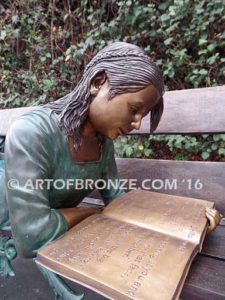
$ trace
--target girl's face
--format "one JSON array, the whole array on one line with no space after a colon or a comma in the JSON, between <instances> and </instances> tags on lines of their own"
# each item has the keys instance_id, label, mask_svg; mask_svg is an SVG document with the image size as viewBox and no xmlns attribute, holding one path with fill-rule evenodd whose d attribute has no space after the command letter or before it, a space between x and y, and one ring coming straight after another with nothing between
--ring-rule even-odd
<instances>
[{"instance_id":1,"label":"girl's face","mask_svg":"<svg viewBox=\"0 0 225 300\"><path fill-rule=\"evenodd\" d=\"M91 93L96 95L90 106L89 111L89 120L94 130L98 132L102 135L108 138L113 140L119 136L119 135L126 134L134 129L138 130L141 125L142 118L150 112L157 103L160 97L159 93L153 85L150 85L143 89L137 92L133 93L127 93L117 96L110 100L107 100L109 91L108 82L107 80L96 93L92 93L92 88Z\"/></svg>"}]
</instances>

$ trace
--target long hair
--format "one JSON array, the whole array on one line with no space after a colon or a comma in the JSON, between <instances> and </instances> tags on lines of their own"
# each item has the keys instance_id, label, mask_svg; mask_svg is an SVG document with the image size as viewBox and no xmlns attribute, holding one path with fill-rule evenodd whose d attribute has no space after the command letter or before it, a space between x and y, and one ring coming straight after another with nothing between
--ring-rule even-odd
<instances>
[{"instance_id":1,"label":"long hair","mask_svg":"<svg viewBox=\"0 0 225 300\"><path fill-rule=\"evenodd\" d=\"M88 116L88 112L90 104L93 98L90 93L90 88L92 81L98 74L105 73L109 84L109 101L118 95L130 92L137 92L149 85L153 85L157 89L160 94L160 100L151 112L151 125L150 132L153 132L156 128L163 112L163 98L164 88L162 72L159 68L145 53L142 49L135 45L123 42L117 42L109 45L102 49L90 62L86 67L80 81L78 83L72 92L56 101L44 105L44 107L49 107L57 114L60 127L64 128L68 136L70 135L74 137L74 140L77 150L80 148L82 137L83 126Z\"/></svg>"}]
</instances>

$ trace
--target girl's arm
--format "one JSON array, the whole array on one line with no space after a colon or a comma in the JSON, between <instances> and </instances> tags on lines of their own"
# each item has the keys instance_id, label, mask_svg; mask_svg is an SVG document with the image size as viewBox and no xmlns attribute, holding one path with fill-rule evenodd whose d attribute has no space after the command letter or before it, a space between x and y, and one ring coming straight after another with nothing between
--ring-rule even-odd
<instances>
[{"instance_id":1,"label":"girl's arm","mask_svg":"<svg viewBox=\"0 0 225 300\"><path fill-rule=\"evenodd\" d=\"M59 209L61 213L64 217L67 222L68 226L69 229L77 224L88 217L94 214L99 213L103 210L100 208L95 208L77 207L75 208L65 208Z\"/></svg>"}]
</instances>

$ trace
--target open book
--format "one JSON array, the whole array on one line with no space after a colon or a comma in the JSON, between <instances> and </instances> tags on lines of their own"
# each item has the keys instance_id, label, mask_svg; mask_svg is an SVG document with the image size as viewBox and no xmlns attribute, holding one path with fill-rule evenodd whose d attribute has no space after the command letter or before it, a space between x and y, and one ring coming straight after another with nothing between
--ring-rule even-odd
<instances>
[{"instance_id":1,"label":"open book","mask_svg":"<svg viewBox=\"0 0 225 300\"><path fill-rule=\"evenodd\" d=\"M207 220L205 216L205 207L214 207L212 202L190 198L169 195L140 190L134 190L116 199L104 209L102 213L93 215L89 217L71 229L62 237L40 250L37 256L36 262L49 269L59 274L94 290L110 299L138 299L155 300L178 299L185 279L194 256L200 251L207 228Z\"/></svg>"}]
</instances>

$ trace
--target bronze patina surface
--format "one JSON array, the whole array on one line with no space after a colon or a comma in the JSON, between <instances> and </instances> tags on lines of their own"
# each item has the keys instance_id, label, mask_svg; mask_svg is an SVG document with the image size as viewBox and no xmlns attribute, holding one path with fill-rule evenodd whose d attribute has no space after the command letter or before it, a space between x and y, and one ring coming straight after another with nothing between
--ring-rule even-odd
<instances>
[{"instance_id":1,"label":"bronze patina surface","mask_svg":"<svg viewBox=\"0 0 225 300\"><path fill-rule=\"evenodd\" d=\"M182 287L192 260L200 249L207 226L207 220L205 216L205 207L214 207L212 202L188 198L181 202L180 197L144 191L137 190L126 194L115 200L100 214L91 216L73 228L62 238L46 247L38 253L37 262L42 265L74 281L78 282L95 290L111 299L158 299L177 299Z\"/></svg>"}]
</instances>

